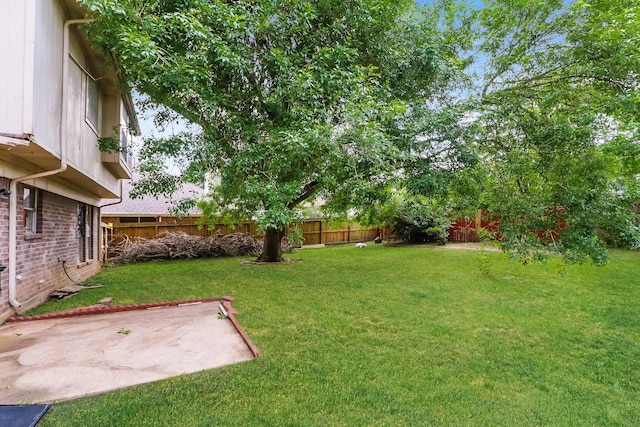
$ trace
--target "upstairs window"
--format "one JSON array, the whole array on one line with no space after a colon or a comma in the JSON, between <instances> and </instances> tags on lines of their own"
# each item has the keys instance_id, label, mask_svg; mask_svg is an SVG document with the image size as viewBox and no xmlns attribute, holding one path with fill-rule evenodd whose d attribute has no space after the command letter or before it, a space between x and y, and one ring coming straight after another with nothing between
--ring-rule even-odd
<instances>
[{"instance_id":1,"label":"upstairs window","mask_svg":"<svg viewBox=\"0 0 640 427\"><path fill-rule=\"evenodd\" d=\"M90 75L86 75L86 101L85 120L90 125L97 135L100 135L100 128L99 124L100 120L100 92L98 84Z\"/></svg>"}]
</instances>

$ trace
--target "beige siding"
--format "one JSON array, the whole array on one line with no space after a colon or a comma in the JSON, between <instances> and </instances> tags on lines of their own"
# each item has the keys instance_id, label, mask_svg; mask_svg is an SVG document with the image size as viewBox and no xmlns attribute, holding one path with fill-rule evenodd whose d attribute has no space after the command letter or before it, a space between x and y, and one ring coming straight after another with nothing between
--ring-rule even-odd
<instances>
[{"instance_id":1,"label":"beige siding","mask_svg":"<svg viewBox=\"0 0 640 427\"><path fill-rule=\"evenodd\" d=\"M109 128L118 124L119 111L115 111L113 122L99 122L98 134L85 120L87 89L87 80L90 75L97 78L102 96L101 103L105 105L105 91L100 85L100 77L87 61L85 53L78 39L80 30L77 25L72 25L69 32L70 40L67 86L67 120L66 124L67 140L67 159L69 166L117 194L118 181L102 164L97 146L98 137L105 134L105 126ZM36 142L52 153L59 155L60 142L59 138L60 132L59 125L61 116L62 72L63 53L62 48L64 22L68 18L59 2L55 0L38 0L36 43L36 67L39 71L35 77L36 85ZM119 99L114 104L119 105Z\"/></svg>"},{"instance_id":2,"label":"beige siding","mask_svg":"<svg viewBox=\"0 0 640 427\"><path fill-rule=\"evenodd\" d=\"M35 140L39 145L56 156L60 156L60 145L59 141L61 109L62 85L62 54L63 24L65 17L63 9L57 0L37 0L37 7L35 16L36 22L35 62L34 88Z\"/></svg>"},{"instance_id":3,"label":"beige siding","mask_svg":"<svg viewBox=\"0 0 640 427\"><path fill-rule=\"evenodd\" d=\"M88 62L77 38L77 28L73 28L70 32L70 53L68 83L68 104L67 127L69 146L68 159L69 165L108 188L117 193L119 186L118 181L104 166L101 161L100 152L97 147L99 136L113 136L113 128L120 124L120 97L113 94L108 94L102 84L101 70L92 68ZM96 80L100 93L99 120L95 129L87 120L87 106L88 86L89 80Z\"/></svg>"},{"instance_id":4,"label":"beige siding","mask_svg":"<svg viewBox=\"0 0 640 427\"><path fill-rule=\"evenodd\" d=\"M32 134L33 113L32 106L34 46L34 16L35 0L0 0L0 70L0 133L17 135Z\"/></svg>"},{"instance_id":5,"label":"beige siding","mask_svg":"<svg viewBox=\"0 0 640 427\"><path fill-rule=\"evenodd\" d=\"M15 177L58 167L61 154L61 133L63 73L63 40L64 24L67 19L82 17L77 11L74 16L66 15L72 2L65 7L61 0L0 0L0 145L18 140L9 136L32 135L31 145L35 146L33 152L0 151L0 168L5 176ZM121 100L113 71L102 80L106 64L91 64L87 55L88 44L83 41L81 25L71 25L69 33L68 75L65 83L67 90L67 120L65 124L68 170L54 179L42 179L37 183L52 192L68 197L96 201L103 197L112 197L119 194L119 182L112 166L103 164L97 145L98 136L111 136L113 127L121 123ZM86 83L90 75L97 78L103 110L95 131L85 120L87 90ZM77 187L61 180L74 181L82 176L82 186ZM21 140L22 145L29 145L28 141Z\"/></svg>"},{"instance_id":6,"label":"beige siding","mask_svg":"<svg viewBox=\"0 0 640 427\"><path fill-rule=\"evenodd\" d=\"M91 78L74 61L70 61L69 65L68 114L67 119L68 139L70 143L68 155L68 161L71 166L81 171L86 175L96 179L101 178L101 174L103 167L100 160L100 153L97 147L97 141L99 136L94 130L85 120L87 89L87 80Z\"/></svg>"}]
</instances>

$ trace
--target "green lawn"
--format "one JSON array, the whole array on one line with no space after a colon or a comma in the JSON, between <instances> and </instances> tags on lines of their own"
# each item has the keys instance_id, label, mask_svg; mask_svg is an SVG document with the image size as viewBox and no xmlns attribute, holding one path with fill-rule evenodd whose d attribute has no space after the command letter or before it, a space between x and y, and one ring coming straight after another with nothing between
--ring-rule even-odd
<instances>
[{"instance_id":1,"label":"green lawn","mask_svg":"<svg viewBox=\"0 0 640 427\"><path fill-rule=\"evenodd\" d=\"M253 361L54 405L42 426L311 426L484 425L489 426L592 425L637 425L640 419L640 253L613 251L611 264L600 269L588 265L562 270L556 261L524 267L506 259L501 253L426 248L374 246L359 250L350 245L297 252L292 256L303 260L289 265L240 265L239 258L147 263L106 269L91 281L104 284L104 289L87 290L68 300L45 305L32 313L94 303L104 296L113 296L116 304L234 295L238 320L261 351L261 357ZM485 255L489 260L490 275L482 274L480 266Z\"/></svg>"}]
</instances>

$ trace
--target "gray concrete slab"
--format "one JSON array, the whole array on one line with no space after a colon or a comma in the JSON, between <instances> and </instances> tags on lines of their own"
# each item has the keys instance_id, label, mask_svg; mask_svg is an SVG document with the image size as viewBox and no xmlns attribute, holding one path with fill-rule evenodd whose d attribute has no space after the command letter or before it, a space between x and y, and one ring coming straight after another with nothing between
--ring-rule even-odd
<instances>
[{"instance_id":1,"label":"gray concrete slab","mask_svg":"<svg viewBox=\"0 0 640 427\"><path fill-rule=\"evenodd\" d=\"M31 403L47 403L75 398L162 379L182 374L195 372L253 359L253 353L229 319L218 319L218 302L206 302L198 304L101 314L86 315L67 318L38 320L8 324L0 328L0 404Z\"/></svg>"}]
</instances>

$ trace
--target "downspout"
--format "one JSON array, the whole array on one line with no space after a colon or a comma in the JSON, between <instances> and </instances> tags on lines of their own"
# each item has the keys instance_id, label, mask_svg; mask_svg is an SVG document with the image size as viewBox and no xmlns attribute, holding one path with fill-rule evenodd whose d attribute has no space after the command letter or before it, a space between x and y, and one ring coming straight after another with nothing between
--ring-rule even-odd
<instances>
[{"instance_id":1,"label":"downspout","mask_svg":"<svg viewBox=\"0 0 640 427\"><path fill-rule=\"evenodd\" d=\"M8 265L9 273L9 302L12 307L20 307L22 304L15 299L17 294L16 279L17 251L17 187L18 183L28 180L36 179L61 173L67 169L67 104L68 92L67 87L69 59L69 29L70 25L89 23L95 21L95 19L72 19L64 22L63 33L62 83L61 105L59 139L60 139L60 167L56 169L39 173L24 176L13 179L10 184L9 217L9 261Z\"/></svg>"},{"instance_id":2,"label":"downspout","mask_svg":"<svg viewBox=\"0 0 640 427\"><path fill-rule=\"evenodd\" d=\"M106 203L98 207L101 209L104 207L115 205L122 203L123 199L123 179L119 179L119 196L117 201L113 202Z\"/></svg>"}]
</instances>

